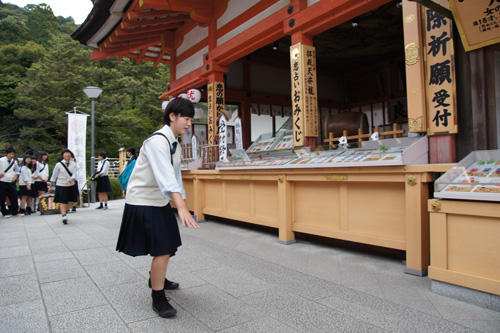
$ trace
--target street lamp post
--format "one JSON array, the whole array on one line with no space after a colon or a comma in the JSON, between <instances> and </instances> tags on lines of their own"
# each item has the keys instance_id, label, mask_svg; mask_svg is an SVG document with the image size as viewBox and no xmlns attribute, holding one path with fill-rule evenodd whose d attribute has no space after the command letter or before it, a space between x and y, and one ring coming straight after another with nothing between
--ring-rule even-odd
<instances>
[{"instance_id":1,"label":"street lamp post","mask_svg":"<svg viewBox=\"0 0 500 333\"><path fill-rule=\"evenodd\" d=\"M84 93L91 99L91 148L90 167L91 175L93 175L95 171L95 166L94 145L94 103L96 98L98 98L102 91L100 87L90 86L83 89ZM94 182L91 182L91 204L96 202L95 190L95 186Z\"/></svg>"}]
</instances>

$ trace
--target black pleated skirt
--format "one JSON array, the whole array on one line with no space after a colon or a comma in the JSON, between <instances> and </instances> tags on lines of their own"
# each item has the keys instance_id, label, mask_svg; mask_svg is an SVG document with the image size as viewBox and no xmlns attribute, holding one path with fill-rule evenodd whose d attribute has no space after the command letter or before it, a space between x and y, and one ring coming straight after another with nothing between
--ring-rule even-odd
<instances>
[{"instance_id":1,"label":"black pleated skirt","mask_svg":"<svg viewBox=\"0 0 500 333\"><path fill-rule=\"evenodd\" d=\"M125 204L121 227L117 243L116 250L131 256L138 256L145 255L158 256L167 255L174 256L178 248L182 245L177 221L170 204L162 207L144 206Z\"/></svg>"},{"instance_id":2,"label":"black pleated skirt","mask_svg":"<svg viewBox=\"0 0 500 333\"><path fill-rule=\"evenodd\" d=\"M96 192L99 193L108 192L112 192L111 184L110 183L109 176L104 176L96 178L97 185L96 186Z\"/></svg>"},{"instance_id":3,"label":"black pleated skirt","mask_svg":"<svg viewBox=\"0 0 500 333\"><path fill-rule=\"evenodd\" d=\"M35 191L34 184L30 185L30 190L28 190L26 185L19 185L19 196L25 196L34 197L36 192Z\"/></svg>"},{"instance_id":4,"label":"black pleated skirt","mask_svg":"<svg viewBox=\"0 0 500 333\"><path fill-rule=\"evenodd\" d=\"M66 204L70 202L77 202L78 198L77 191L75 191L75 185L71 186L56 186L54 201L56 203L61 203Z\"/></svg>"},{"instance_id":5,"label":"black pleated skirt","mask_svg":"<svg viewBox=\"0 0 500 333\"><path fill-rule=\"evenodd\" d=\"M38 191L42 191L46 192L48 191L48 187L46 182L40 181L35 181L35 190Z\"/></svg>"}]
</instances>

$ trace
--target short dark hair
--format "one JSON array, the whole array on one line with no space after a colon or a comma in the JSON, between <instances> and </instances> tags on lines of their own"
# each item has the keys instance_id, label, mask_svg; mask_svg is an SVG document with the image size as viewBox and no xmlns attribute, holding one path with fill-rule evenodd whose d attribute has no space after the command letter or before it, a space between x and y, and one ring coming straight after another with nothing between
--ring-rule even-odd
<instances>
[{"instance_id":1,"label":"short dark hair","mask_svg":"<svg viewBox=\"0 0 500 333\"><path fill-rule=\"evenodd\" d=\"M68 149L64 149L61 153L61 158L63 158L64 153L70 153L72 158L73 156L74 158L75 154L74 156L72 151Z\"/></svg>"},{"instance_id":2,"label":"short dark hair","mask_svg":"<svg viewBox=\"0 0 500 333\"><path fill-rule=\"evenodd\" d=\"M102 151L98 153L98 156L103 156L101 157L106 158L107 157L106 152Z\"/></svg>"},{"instance_id":3,"label":"short dark hair","mask_svg":"<svg viewBox=\"0 0 500 333\"><path fill-rule=\"evenodd\" d=\"M6 152L6 154L12 153L16 153L15 149L12 147L8 147L10 148L7 148L5 152Z\"/></svg>"},{"instance_id":4,"label":"short dark hair","mask_svg":"<svg viewBox=\"0 0 500 333\"><path fill-rule=\"evenodd\" d=\"M169 118L170 113L174 113L176 115L180 115L183 117L189 117L193 118L195 113L194 107L191 101L183 98L175 98L170 101L165 109L164 116L164 122L166 125L170 125L170 116Z\"/></svg>"},{"instance_id":5,"label":"short dark hair","mask_svg":"<svg viewBox=\"0 0 500 333\"><path fill-rule=\"evenodd\" d=\"M131 147L127 149L127 152L129 152L133 155L136 155L136 148L132 147Z\"/></svg>"}]
</instances>

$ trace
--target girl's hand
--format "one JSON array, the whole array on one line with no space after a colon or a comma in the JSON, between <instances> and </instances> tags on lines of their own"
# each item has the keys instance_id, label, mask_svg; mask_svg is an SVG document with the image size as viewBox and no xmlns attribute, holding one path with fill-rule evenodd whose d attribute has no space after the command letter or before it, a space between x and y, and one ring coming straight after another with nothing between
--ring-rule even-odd
<instances>
[{"instance_id":1,"label":"girl's hand","mask_svg":"<svg viewBox=\"0 0 500 333\"><path fill-rule=\"evenodd\" d=\"M181 210L178 209L178 213L184 226L188 228L192 228L191 227L196 229L200 227L199 226L190 213L187 209Z\"/></svg>"}]
</instances>

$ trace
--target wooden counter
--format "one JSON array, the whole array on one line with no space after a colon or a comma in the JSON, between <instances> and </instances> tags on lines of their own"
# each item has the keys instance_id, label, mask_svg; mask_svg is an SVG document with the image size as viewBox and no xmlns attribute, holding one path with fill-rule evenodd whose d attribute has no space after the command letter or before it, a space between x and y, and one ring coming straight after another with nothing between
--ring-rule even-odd
<instances>
[{"instance_id":1,"label":"wooden counter","mask_svg":"<svg viewBox=\"0 0 500 333\"><path fill-rule=\"evenodd\" d=\"M279 242L286 244L293 243L295 239L294 232L299 232L390 248L405 250L407 255L405 272L421 276L426 274L429 261L429 240L427 202L429 198L428 183L433 181L433 173L446 171L453 165L448 164L427 165L309 169L183 171L184 187L186 191L188 208L202 221L205 214L272 227L279 229Z\"/></svg>"},{"instance_id":2,"label":"wooden counter","mask_svg":"<svg viewBox=\"0 0 500 333\"><path fill-rule=\"evenodd\" d=\"M431 264L429 268L429 278L436 280L493 294L500 295L500 203L495 203L471 201L435 200L429 200L428 205L430 216Z\"/></svg>"}]
</instances>

